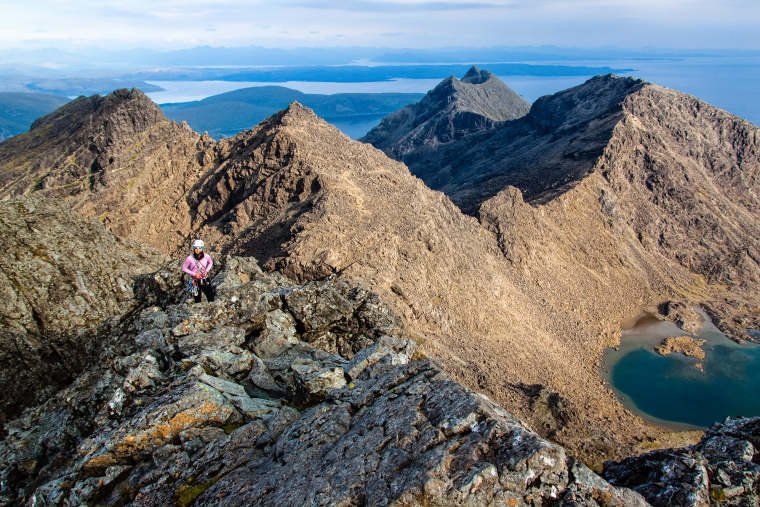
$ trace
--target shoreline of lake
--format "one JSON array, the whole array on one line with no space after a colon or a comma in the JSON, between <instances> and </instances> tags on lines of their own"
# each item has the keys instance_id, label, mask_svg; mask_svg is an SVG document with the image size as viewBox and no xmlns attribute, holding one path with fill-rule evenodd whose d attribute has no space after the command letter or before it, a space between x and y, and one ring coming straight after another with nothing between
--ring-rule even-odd
<instances>
[{"instance_id":1,"label":"shoreline of lake","mask_svg":"<svg viewBox=\"0 0 760 507\"><path fill-rule=\"evenodd\" d=\"M743 416L760 415L760 401L754 395L760 387L760 346L749 343L740 344L731 340L718 330L700 308L694 307L704 320L702 328L691 337L706 341L702 347L706 354L703 372L697 366L701 360L678 353L662 356L653 351L665 338L688 335L672 323L659 320L649 313L639 318L634 326L624 331L618 346L605 349L600 362L599 370L603 381L625 408L651 424L673 431L704 429L728 416Z\"/></svg>"}]
</instances>

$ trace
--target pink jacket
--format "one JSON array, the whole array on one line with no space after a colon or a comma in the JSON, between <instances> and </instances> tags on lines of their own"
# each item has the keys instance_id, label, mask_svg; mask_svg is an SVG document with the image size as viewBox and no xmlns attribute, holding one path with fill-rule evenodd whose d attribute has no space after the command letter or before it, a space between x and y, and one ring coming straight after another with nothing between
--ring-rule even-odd
<instances>
[{"instance_id":1,"label":"pink jacket","mask_svg":"<svg viewBox=\"0 0 760 507\"><path fill-rule=\"evenodd\" d=\"M213 262L209 254L204 253L204 257L200 260L196 260L193 254L189 255L182 266L182 271L192 276L203 271L210 271L213 265Z\"/></svg>"}]
</instances>

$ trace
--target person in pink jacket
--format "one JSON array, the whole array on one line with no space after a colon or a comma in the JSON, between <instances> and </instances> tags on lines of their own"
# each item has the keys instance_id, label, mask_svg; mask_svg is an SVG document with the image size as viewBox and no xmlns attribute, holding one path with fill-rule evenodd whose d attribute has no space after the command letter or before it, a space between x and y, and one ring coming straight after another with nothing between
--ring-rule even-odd
<instances>
[{"instance_id":1,"label":"person in pink jacket","mask_svg":"<svg viewBox=\"0 0 760 507\"><path fill-rule=\"evenodd\" d=\"M193 253L187 257L182 266L182 271L191 276L193 283L198 289L194 295L194 299L195 303L200 303L202 299L201 292L205 294L208 302L213 302L215 297L215 290L211 283L209 276L213 263L211 256L204 252L205 245L202 240L195 240L193 244Z\"/></svg>"}]
</instances>

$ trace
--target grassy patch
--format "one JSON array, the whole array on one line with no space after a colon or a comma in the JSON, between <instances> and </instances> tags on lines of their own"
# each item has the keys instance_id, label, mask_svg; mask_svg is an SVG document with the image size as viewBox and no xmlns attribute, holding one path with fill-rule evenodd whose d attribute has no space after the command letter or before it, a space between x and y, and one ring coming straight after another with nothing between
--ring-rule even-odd
<instances>
[{"instance_id":1,"label":"grassy patch","mask_svg":"<svg viewBox=\"0 0 760 507\"><path fill-rule=\"evenodd\" d=\"M206 482L198 485L186 484L181 485L178 489L178 494L177 505L180 507L188 507L192 505L200 495L209 489L220 480L220 477L216 477Z\"/></svg>"},{"instance_id":2,"label":"grassy patch","mask_svg":"<svg viewBox=\"0 0 760 507\"><path fill-rule=\"evenodd\" d=\"M245 424L241 421L237 422L232 422L222 426L223 431L227 434L231 433L237 429L243 426Z\"/></svg>"}]
</instances>

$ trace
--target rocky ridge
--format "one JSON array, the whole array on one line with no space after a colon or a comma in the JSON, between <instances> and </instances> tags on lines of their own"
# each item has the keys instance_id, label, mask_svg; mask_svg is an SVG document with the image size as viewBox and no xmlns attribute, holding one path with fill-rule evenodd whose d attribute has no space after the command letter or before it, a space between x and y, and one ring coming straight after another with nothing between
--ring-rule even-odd
<instances>
[{"instance_id":1,"label":"rocky ridge","mask_svg":"<svg viewBox=\"0 0 760 507\"><path fill-rule=\"evenodd\" d=\"M228 258L214 275L221 296L214 303L180 304L183 283L175 264L137 279L138 310L102 325L99 337L107 343L98 360L71 385L7 425L7 435L0 445L0 506L51 506L88 505L119 506L348 505L554 505L613 506L648 505L641 496L628 489L612 487L559 447L540 438L497 404L454 381L432 360L419 355L396 315L375 294L332 277L299 285L276 273L265 275L252 258Z\"/></svg>"},{"instance_id":2,"label":"rocky ridge","mask_svg":"<svg viewBox=\"0 0 760 507\"><path fill-rule=\"evenodd\" d=\"M704 371L704 366L702 361L707 356L701 346L705 344L707 340L697 340L689 336L666 337L659 345L653 348L653 351L661 355L668 355L672 353L682 353L686 356L693 357L700 361L694 366L698 369Z\"/></svg>"},{"instance_id":3,"label":"rocky ridge","mask_svg":"<svg viewBox=\"0 0 760 507\"><path fill-rule=\"evenodd\" d=\"M732 506L750 506L760 504L760 452L760 417L749 418L729 418L710 427L696 445L681 448L656 450L637 457L628 458L620 462L607 462L601 475L612 484L631 488L644 496L653 507L677 505L687 507L706 507L711 505Z\"/></svg>"}]
</instances>

